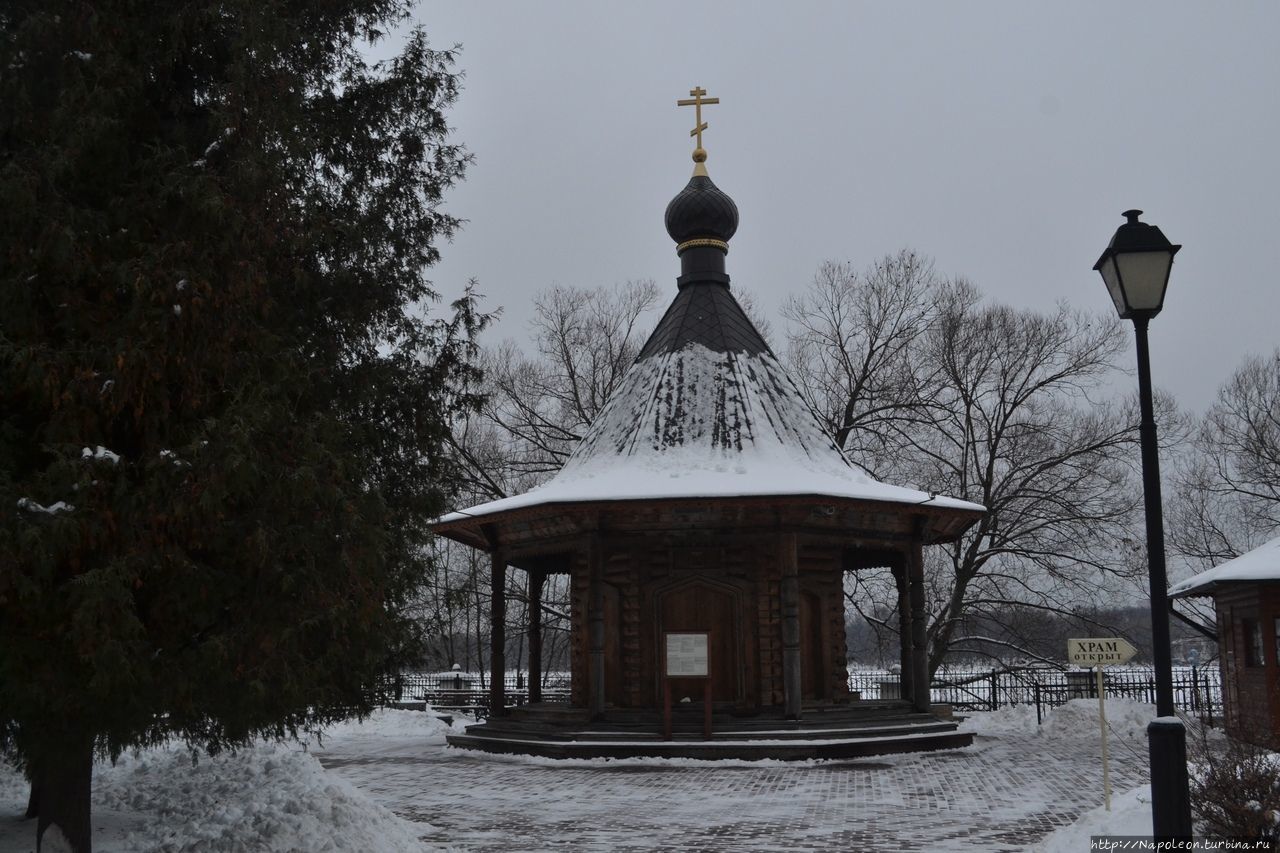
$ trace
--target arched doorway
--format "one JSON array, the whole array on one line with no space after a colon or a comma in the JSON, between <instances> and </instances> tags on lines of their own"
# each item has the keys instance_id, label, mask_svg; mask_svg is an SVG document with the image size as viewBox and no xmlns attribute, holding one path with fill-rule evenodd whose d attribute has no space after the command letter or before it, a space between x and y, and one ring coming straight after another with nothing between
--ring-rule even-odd
<instances>
[{"instance_id":1,"label":"arched doorway","mask_svg":"<svg viewBox=\"0 0 1280 853\"><path fill-rule=\"evenodd\" d=\"M744 699L742 671L741 610L742 592L735 587L707 579L690 579L655 589L654 609L656 630L653 639L655 652L653 656L655 696L661 696L663 674L660 670L664 637L667 632L705 632L709 634L708 668L712 682L713 701L739 703ZM701 680L672 680L673 696L699 698L703 691Z\"/></svg>"}]
</instances>

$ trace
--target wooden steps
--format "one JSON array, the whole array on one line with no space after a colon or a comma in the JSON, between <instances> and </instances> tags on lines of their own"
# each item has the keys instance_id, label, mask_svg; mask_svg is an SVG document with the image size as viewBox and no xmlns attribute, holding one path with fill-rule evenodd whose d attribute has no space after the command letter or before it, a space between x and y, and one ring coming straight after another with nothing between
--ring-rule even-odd
<instances>
[{"instance_id":1,"label":"wooden steps","mask_svg":"<svg viewBox=\"0 0 1280 853\"><path fill-rule=\"evenodd\" d=\"M620 757L680 757L710 759L785 759L838 758L962 747L972 742L972 735L956 732L956 722L913 711L905 701L887 701L806 707L799 720L787 720L774 708L749 716L728 707L713 707L712 737L704 740L702 704L694 702L673 710L672 740L663 740L661 712L651 710L610 709L593 723L585 710L558 706L527 706L512 710L511 714L468 727L466 733L447 738L452 746L495 752L569 758Z\"/></svg>"}]
</instances>

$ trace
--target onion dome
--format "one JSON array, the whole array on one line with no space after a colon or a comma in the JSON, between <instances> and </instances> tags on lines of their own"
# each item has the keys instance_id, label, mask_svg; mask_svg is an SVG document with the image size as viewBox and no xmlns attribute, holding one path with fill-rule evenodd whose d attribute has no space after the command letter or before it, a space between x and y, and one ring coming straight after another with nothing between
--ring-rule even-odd
<instances>
[{"instance_id":1,"label":"onion dome","mask_svg":"<svg viewBox=\"0 0 1280 853\"><path fill-rule=\"evenodd\" d=\"M677 279L679 293L638 355L638 362L663 354L676 353L693 344L716 353L772 354L766 342L729 291L730 278L725 269L728 241L737 230L739 213L735 202L711 181L705 166L707 152L700 145L693 153L695 168L689 183L670 201L665 214L666 229L677 245L677 253L681 261L681 274Z\"/></svg>"},{"instance_id":2,"label":"onion dome","mask_svg":"<svg viewBox=\"0 0 1280 853\"><path fill-rule=\"evenodd\" d=\"M715 186L699 161L699 168L684 189L673 198L666 208L665 223L668 233L677 244L677 253L698 245L710 245L727 252L727 243L737 230L739 219L738 209L732 198ZM706 244L698 241L713 241Z\"/></svg>"}]
</instances>

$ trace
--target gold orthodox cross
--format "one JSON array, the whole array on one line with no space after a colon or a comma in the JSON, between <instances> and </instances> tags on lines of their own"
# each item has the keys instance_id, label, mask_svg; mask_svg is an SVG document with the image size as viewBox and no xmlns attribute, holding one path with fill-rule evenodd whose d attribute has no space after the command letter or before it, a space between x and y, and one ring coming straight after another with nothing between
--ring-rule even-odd
<instances>
[{"instance_id":1,"label":"gold orthodox cross","mask_svg":"<svg viewBox=\"0 0 1280 853\"><path fill-rule=\"evenodd\" d=\"M690 131L690 136L697 136L697 149L702 149L702 143L701 138L702 132L708 128L708 124L702 121L701 112L702 105L711 105L720 103L718 98L704 98L706 90L699 87L690 90L691 99L678 99L677 106L695 106L696 114L695 118L696 127Z\"/></svg>"}]
</instances>

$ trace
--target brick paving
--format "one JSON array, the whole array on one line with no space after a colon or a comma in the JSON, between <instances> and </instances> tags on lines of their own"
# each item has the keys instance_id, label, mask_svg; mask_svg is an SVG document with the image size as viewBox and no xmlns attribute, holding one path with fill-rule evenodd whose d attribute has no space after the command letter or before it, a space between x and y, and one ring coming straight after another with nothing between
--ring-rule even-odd
<instances>
[{"instance_id":1,"label":"brick paving","mask_svg":"<svg viewBox=\"0 0 1280 853\"><path fill-rule=\"evenodd\" d=\"M431 744L374 755L337 749L316 753L325 765L404 818L425 824L422 840L467 851L642 851L675 849L709 851L1035 851L1036 841L1101 802L1100 750L1096 739L1078 741L1021 734L978 737L970 748L942 752L833 762L680 764L570 761L484 755ZM1112 788L1123 790L1146 782L1145 743L1112 741Z\"/></svg>"}]
</instances>

